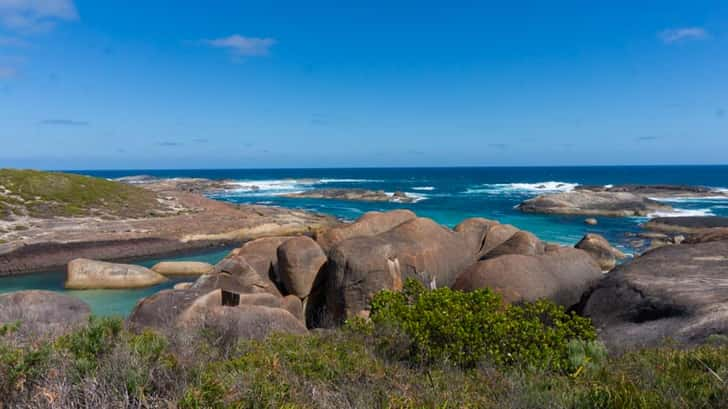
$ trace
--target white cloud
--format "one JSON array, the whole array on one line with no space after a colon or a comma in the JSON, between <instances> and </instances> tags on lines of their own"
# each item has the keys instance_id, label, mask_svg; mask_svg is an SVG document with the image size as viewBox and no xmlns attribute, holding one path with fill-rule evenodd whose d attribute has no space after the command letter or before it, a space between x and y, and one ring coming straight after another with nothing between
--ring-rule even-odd
<instances>
[{"instance_id":1,"label":"white cloud","mask_svg":"<svg viewBox=\"0 0 728 409\"><path fill-rule=\"evenodd\" d=\"M226 37L201 41L202 43L212 47L226 49L231 52L234 56L239 57L266 56L270 54L270 49L277 41L272 38L264 38L246 37L236 34Z\"/></svg>"},{"instance_id":2,"label":"white cloud","mask_svg":"<svg viewBox=\"0 0 728 409\"><path fill-rule=\"evenodd\" d=\"M29 33L47 31L53 28L57 21L73 21L79 18L78 13L73 0L0 0L0 25L9 30L25 33Z\"/></svg>"},{"instance_id":3,"label":"white cloud","mask_svg":"<svg viewBox=\"0 0 728 409\"><path fill-rule=\"evenodd\" d=\"M703 28L699 27L685 27L683 28L667 29L658 33L658 37L666 44L670 44L692 40L699 40L708 38L709 36L708 32Z\"/></svg>"}]
</instances>

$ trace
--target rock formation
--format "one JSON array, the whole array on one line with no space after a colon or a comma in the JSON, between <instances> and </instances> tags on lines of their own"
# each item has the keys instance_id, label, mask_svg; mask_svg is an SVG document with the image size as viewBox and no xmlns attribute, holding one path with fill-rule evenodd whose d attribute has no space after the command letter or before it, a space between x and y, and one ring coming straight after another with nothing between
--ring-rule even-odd
<instances>
[{"instance_id":1,"label":"rock formation","mask_svg":"<svg viewBox=\"0 0 728 409\"><path fill-rule=\"evenodd\" d=\"M72 289L117 289L149 287L163 282L167 280L164 276L144 267L135 265L111 263L87 259L76 259L69 262L67 269L67 278L65 284L65 288Z\"/></svg>"}]
</instances>

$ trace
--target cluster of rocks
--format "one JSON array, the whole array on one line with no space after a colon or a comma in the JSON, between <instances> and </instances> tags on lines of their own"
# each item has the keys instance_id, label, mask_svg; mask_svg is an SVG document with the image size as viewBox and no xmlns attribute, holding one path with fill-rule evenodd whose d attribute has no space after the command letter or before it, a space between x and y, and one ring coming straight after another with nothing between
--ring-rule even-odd
<instances>
[{"instance_id":1,"label":"cluster of rocks","mask_svg":"<svg viewBox=\"0 0 728 409\"><path fill-rule=\"evenodd\" d=\"M262 339L272 332L305 333L311 328L334 326L351 317L368 317L372 296L383 289L400 290L406 279L413 278L431 288L446 287L466 291L488 288L501 294L507 303L547 299L591 318L610 348L617 349L640 345L656 345L667 335L686 343L703 342L710 334L728 334L728 240L670 246L652 250L628 263L616 265L625 255L614 248L601 236L589 233L574 248L543 242L532 234L512 226L481 218L468 219L450 229L406 210L388 212L369 212L355 222L319 231L313 236L276 236L249 241L215 265L162 263L147 271L82 260L69 264L69 282L76 282L85 277L109 276L111 281L127 278L136 285L138 273L163 275L176 274L201 274L196 280L161 291L140 301L127 320L132 328L151 328L167 331L214 329L235 338ZM0 297L0 306L8 299Z\"/></svg>"},{"instance_id":2,"label":"cluster of rocks","mask_svg":"<svg viewBox=\"0 0 728 409\"><path fill-rule=\"evenodd\" d=\"M233 333L240 337L262 338L271 331L299 332L307 327L323 327L335 325L350 317L368 317L372 296L383 289L399 290L406 279L413 278L431 287L448 287L468 291L488 287L501 293L507 302L533 301L546 298L569 308L579 303L583 294L601 278L604 260L617 254L605 240L585 239L584 250L545 243L532 234L512 226L481 218L466 219L452 230L406 209L382 213L370 211L356 222L320 231L312 237L304 236L263 238L247 242L193 282L162 291L139 302L128 320L134 327L151 327L159 329L213 327ZM96 263L100 272L108 270L110 281L125 274L135 286L138 282L133 274L143 273L154 282L189 266L163 263L149 270L118 265L112 270L104 263ZM79 280L78 266L94 262L83 260L69 263L69 282Z\"/></svg>"},{"instance_id":3,"label":"cluster of rocks","mask_svg":"<svg viewBox=\"0 0 728 409\"><path fill-rule=\"evenodd\" d=\"M330 199L352 201L385 202L411 203L417 200L417 198L406 194L407 193L399 191L389 194L380 190L352 189L317 189L300 192L292 193L283 195L284 197L295 198L322 199Z\"/></svg>"},{"instance_id":4,"label":"cluster of rocks","mask_svg":"<svg viewBox=\"0 0 728 409\"><path fill-rule=\"evenodd\" d=\"M728 197L725 191L705 187L670 185L622 185L620 186L578 186L573 190L564 192L544 194L522 202L519 207L523 212L553 214L601 216L617 217L646 216L660 212L668 212L673 211L673 207L658 200L691 197Z\"/></svg>"}]
</instances>

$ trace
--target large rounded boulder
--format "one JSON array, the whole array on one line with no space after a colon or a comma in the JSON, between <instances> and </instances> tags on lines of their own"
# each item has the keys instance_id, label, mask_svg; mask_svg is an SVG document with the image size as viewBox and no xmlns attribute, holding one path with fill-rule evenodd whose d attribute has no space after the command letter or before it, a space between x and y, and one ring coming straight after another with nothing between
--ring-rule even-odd
<instances>
[{"instance_id":1,"label":"large rounded boulder","mask_svg":"<svg viewBox=\"0 0 728 409\"><path fill-rule=\"evenodd\" d=\"M259 293L264 292L277 296L281 296L280 292L275 284L267 275L262 274L249 263L247 258L241 255L236 255L227 257L216 264L212 273L200 277L191 288L201 290L223 289L239 293Z\"/></svg>"},{"instance_id":2,"label":"large rounded boulder","mask_svg":"<svg viewBox=\"0 0 728 409\"><path fill-rule=\"evenodd\" d=\"M69 289L120 289L149 287L163 282L167 280L164 276L149 269L144 267L135 265L111 263L87 259L75 259L68 263L67 276L65 287Z\"/></svg>"},{"instance_id":3,"label":"large rounded boulder","mask_svg":"<svg viewBox=\"0 0 728 409\"><path fill-rule=\"evenodd\" d=\"M271 278L276 276L277 265L278 261L277 256L277 250L280 245L293 237L287 236L275 236L273 237L266 237L257 239L247 242L239 248L232 251L230 255L244 258L248 264L262 276Z\"/></svg>"},{"instance_id":4,"label":"large rounded boulder","mask_svg":"<svg viewBox=\"0 0 728 409\"><path fill-rule=\"evenodd\" d=\"M314 282L320 270L326 262L327 258L320 246L311 238L305 236L301 236L289 240L280 245L277 250L278 258L278 275L285 290L289 293L303 299L309 296Z\"/></svg>"},{"instance_id":5,"label":"large rounded boulder","mask_svg":"<svg viewBox=\"0 0 728 409\"><path fill-rule=\"evenodd\" d=\"M154 265L151 270L165 276L171 275L172 276L201 275L210 273L214 270L214 266L208 263L193 261L164 261Z\"/></svg>"},{"instance_id":6,"label":"large rounded boulder","mask_svg":"<svg viewBox=\"0 0 728 409\"><path fill-rule=\"evenodd\" d=\"M485 240L491 228L499 224L498 221L482 218L468 218L459 223L454 229L454 231L462 235L464 238L468 246L474 254L480 254L486 245Z\"/></svg>"},{"instance_id":7,"label":"large rounded boulder","mask_svg":"<svg viewBox=\"0 0 728 409\"><path fill-rule=\"evenodd\" d=\"M603 271L608 271L612 269L616 266L617 260L621 260L626 258L625 254L619 250L611 246L609 242L602 236L597 234L587 233L574 247L586 251L599 265Z\"/></svg>"},{"instance_id":8,"label":"large rounded boulder","mask_svg":"<svg viewBox=\"0 0 728 409\"><path fill-rule=\"evenodd\" d=\"M545 245L540 239L530 232L522 231L517 231L509 238L496 247L489 251L484 256L484 258L493 258L498 256L511 254L536 256L544 254L545 250Z\"/></svg>"},{"instance_id":9,"label":"large rounded boulder","mask_svg":"<svg viewBox=\"0 0 728 409\"><path fill-rule=\"evenodd\" d=\"M454 289L466 291L488 288L501 294L506 302L535 301L541 299L547 299L569 308L579 303L583 294L601 278L602 274L600 269L587 253L573 248L558 247L539 255L508 254L475 263L461 274L453 286Z\"/></svg>"},{"instance_id":10,"label":"large rounded boulder","mask_svg":"<svg viewBox=\"0 0 728 409\"><path fill-rule=\"evenodd\" d=\"M198 334L201 329L216 331L219 335L237 339L250 339L261 340L274 333L306 334L307 330L303 322L286 309L282 298L266 294L241 294L218 289L207 292L192 290L165 290L141 300L129 316L128 321L131 328L137 330L151 328L165 332L185 331Z\"/></svg>"},{"instance_id":11,"label":"large rounded boulder","mask_svg":"<svg viewBox=\"0 0 728 409\"><path fill-rule=\"evenodd\" d=\"M60 335L88 321L91 312L89 306L78 298L56 292L37 290L28 290L2 294L0 294L0 325L17 322L21 324L20 333L32 336L40 336L44 335L55 336Z\"/></svg>"},{"instance_id":12,"label":"large rounded boulder","mask_svg":"<svg viewBox=\"0 0 728 409\"><path fill-rule=\"evenodd\" d=\"M377 292L384 289L401 289L404 279L414 278L430 287L450 286L461 271L474 262L476 257L464 236L425 218L417 218L401 224L386 232L375 236L351 238L340 243L329 252L329 261L325 270L322 297L311 304L307 312L309 320L322 317L334 323L352 316L367 316L372 296ZM321 311L316 308L321 305L325 305L325 311Z\"/></svg>"},{"instance_id":13,"label":"large rounded boulder","mask_svg":"<svg viewBox=\"0 0 728 409\"><path fill-rule=\"evenodd\" d=\"M316 240L325 251L329 250L337 244L347 239L355 237L371 237L386 232L403 223L415 219L417 216L412 211L406 210L395 210L387 212L378 212L374 211L366 213L353 223L330 229L320 232L316 235Z\"/></svg>"},{"instance_id":14,"label":"large rounded boulder","mask_svg":"<svg viewBox=\"0 0 728 409\"><path fill-rule=\"evenodd\" d=\"M591 318L599 331L601 339L611 348L617 350L625 348L660 345L667 337L674 341L687 344L700 344L713 334L728 335L728 240L703 243L661 247L647 252L630 262L617 267L605 276L586 301L582 313Z\"/></svg>"}]
</instances>

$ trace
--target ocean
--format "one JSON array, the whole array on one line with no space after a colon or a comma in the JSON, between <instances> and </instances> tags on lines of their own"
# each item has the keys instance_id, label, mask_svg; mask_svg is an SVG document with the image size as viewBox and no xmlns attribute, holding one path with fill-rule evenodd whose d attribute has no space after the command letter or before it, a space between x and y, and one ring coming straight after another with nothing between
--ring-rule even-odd
<instances>
[{"instance_id":1,"label":"ocean","mask_svg":"<svg viewBox=\"0 0 728 409\"><path fill-rule=\"evenodd\" d=\"M73 171L82 174L113 179L126 176L145 175L161 178L192 177L235 181L240 187L210 196L216 199L236 203L270 205L302 209L333 215L346 220L354 220L367 211L406 208L451 228L467 217L483 217L498 220L532 232L544 240L572 246L588 231L604 235L613 244L629 254L635 252L630 243L648 217L615 218L599 217L599 225L585 225L583 216L523 214L515 207L524 200L543 193L565 191L580 185L663 184L698 185L728 190L728 166L613 166L608 167L516 167L301 169L177 170L143 170ZM401 191L417 198L415 203L367 202L343 201L323 199L298 199L282 197L281 194L322 188L356 188L392 192ZM100 314L126 314L138 299L159 288L152 289L119 292L105 291L79 294ZM717 198L686 198L670 200L675 212L655 216L706 215L728 216L728 200ZM33 288L61 289L63 272L48 273L0 279L0 293L10 289ZM201 256L209 261L219 260L224 254L220 252Z\"/></svg>"}]
</instances>

